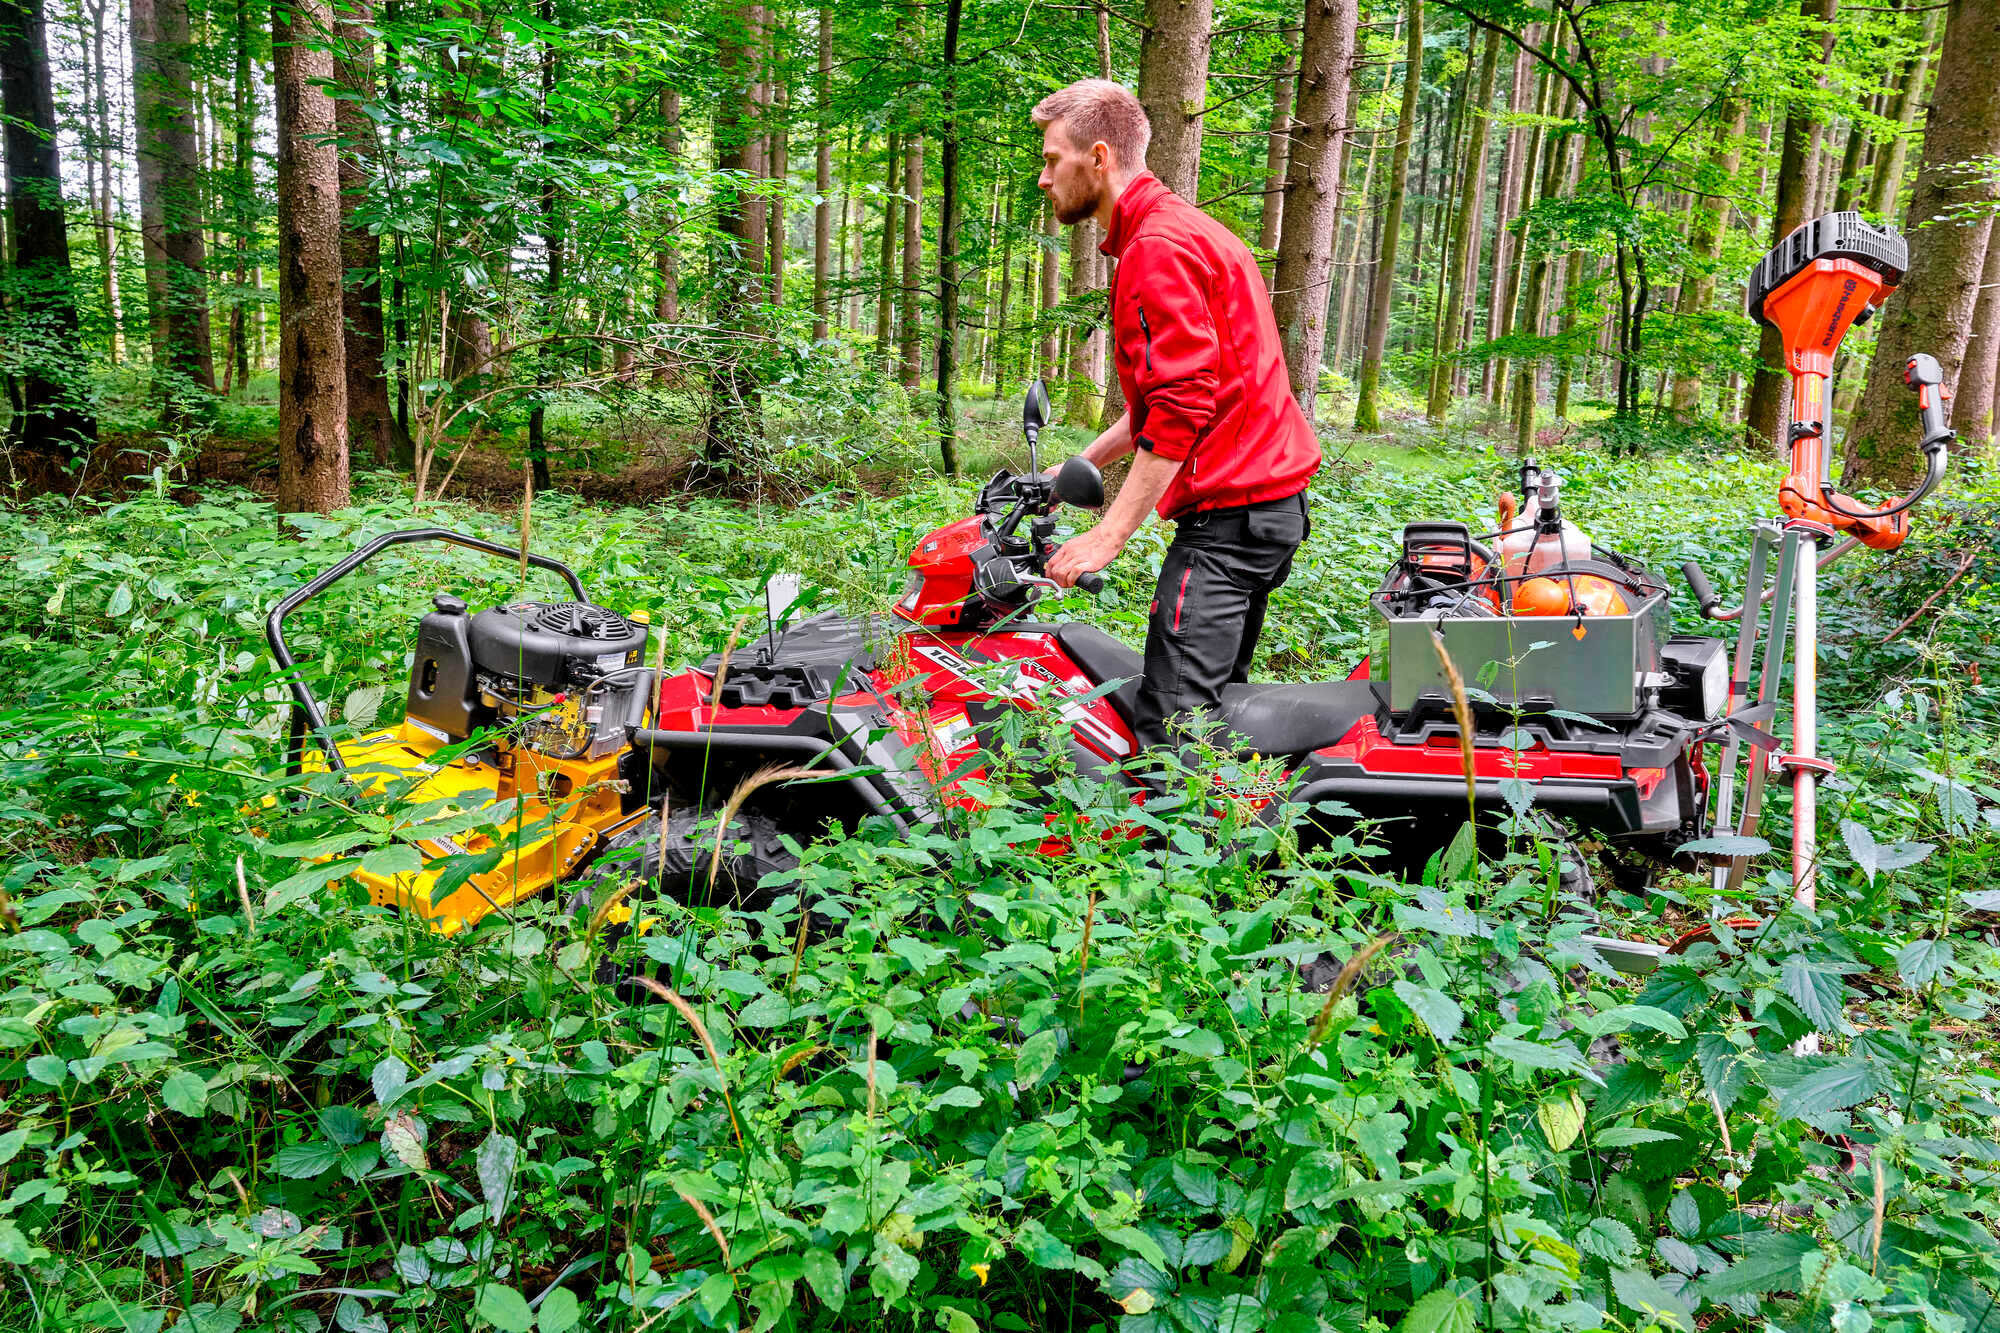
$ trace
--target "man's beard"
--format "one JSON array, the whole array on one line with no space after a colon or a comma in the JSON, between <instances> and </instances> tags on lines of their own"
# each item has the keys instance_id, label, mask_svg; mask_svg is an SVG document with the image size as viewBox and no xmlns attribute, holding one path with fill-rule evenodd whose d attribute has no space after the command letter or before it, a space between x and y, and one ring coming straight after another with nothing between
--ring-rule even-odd
<instances>
[{"instance_id":1,"label":"man's beard","mask_svg":"<svg viewBox=\"0 0 2000 1333\"><path fill-rule=\"evenodd\" d=\"M1074 226L1092 217L1096 211L1096 200L1087 198L1067 203L1051 198L1058 223L1069 226Z\"/></svg>"}]
</instances>

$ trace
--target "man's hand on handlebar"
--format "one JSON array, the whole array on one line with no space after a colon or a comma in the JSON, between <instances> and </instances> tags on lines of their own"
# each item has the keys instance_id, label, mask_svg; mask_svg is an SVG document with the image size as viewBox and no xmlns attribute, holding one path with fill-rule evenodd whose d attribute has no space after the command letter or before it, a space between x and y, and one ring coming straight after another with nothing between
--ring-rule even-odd
<instances>
[{"instance_id":1,"label":"man's hand on handlebar","mask_svg":"<svg viewBox=\"0 0 2000 1333\"><path fill-rule=\"evenodd\" d=\"M1061 587L1085 586L1087 592L1095 590L1085 585L1085 579L1106 567L1123 549L1125 542L1101 524L1060 546L1047 562L1046 571L1049 578Z\"/></svg>"}]
</instances>

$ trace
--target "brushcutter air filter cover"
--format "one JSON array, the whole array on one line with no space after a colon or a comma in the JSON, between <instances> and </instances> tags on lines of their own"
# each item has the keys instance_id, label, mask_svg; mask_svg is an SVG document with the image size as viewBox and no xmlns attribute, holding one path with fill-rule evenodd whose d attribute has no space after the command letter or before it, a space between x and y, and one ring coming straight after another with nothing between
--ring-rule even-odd
<instances>
[{"instance_id":1,"label":"brushcutter air filter cover","mask_svg":"<svg viewBox=\"0 0 2000 1333\"><path fill-rule=\"evenodd\" d=\"M1794 229L1752 268L1747 287L1747 309L1751 317L1790 333L1774 318L1767 316L1766 299L1819 261L1848 261L1876 276L1882 293L1895 288L1908 268L1908 250L1904 238L1893 229L1871 225L1857 211L1827 213Z\"/></svg>"},{"instance_id":2,"label":"brushcutter air filter cover","mask_svg":"<svg viewBox=\"0 0 2000 1333\"><path fill-rule=\"evenodd\" d=\"M1513 613L1518 616L1540 615L1557 616L1576 614L1602 616L1630 614L1630 607L1618 584L1600 575L1579 574L1532 578L1521 583L1516 590L1513 601Z\"/></svg>"}]
</instances>

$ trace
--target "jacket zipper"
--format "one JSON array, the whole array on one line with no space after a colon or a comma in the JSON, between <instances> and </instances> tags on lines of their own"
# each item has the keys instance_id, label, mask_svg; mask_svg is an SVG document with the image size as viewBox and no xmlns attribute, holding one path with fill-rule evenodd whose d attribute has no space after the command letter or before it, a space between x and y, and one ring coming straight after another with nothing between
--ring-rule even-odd
<instances>
[{"instance_id":1,"label":"jacket zipper","mask_svg":"<svg viewBox=\"0 0 2000 1333\"><path fill-rule=\"evenodd\" d=\"M1153 373L1153 364L1151 351L1152 337L1144 305L1139 303L1138 308L1139 318L1145 343L1145 354L1147 370L1149 374Z\"/></svg>"}]
</instances>

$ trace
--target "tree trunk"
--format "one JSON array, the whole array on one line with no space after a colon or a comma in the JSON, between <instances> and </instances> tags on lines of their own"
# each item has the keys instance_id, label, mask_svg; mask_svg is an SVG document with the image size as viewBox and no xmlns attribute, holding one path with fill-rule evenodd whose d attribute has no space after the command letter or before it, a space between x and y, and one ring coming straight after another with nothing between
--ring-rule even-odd
<instances>
[{"instance_id":1,"label":"tree trunk","mask_svg":"<svg viewBox=\"0 0 2000 1333\"><path fill-rule=\"evenodd\" d=\"M832 187L830 95L833 58L832 43L832 8L823 3L818 10L818 81L816 91L817 137L815 163L816 203L814 216L813 297L813 341L823 343L830 335L829 275L832 265Z\"/></svg>"},{"instance_id":2,"label":"tree trunk","mask_svg":"<svg viewBox=\"0 0 2000 1333\"><path fill-rule=\"evenodd\" d=\"M372 100L375 92L374 51L368 28L372 21L371 0L346 0L335 21L336 72L343 90L355 95L335 101L335 115L340 137L339 167L344 293L346 396L349 447L356 450L366 448L377 466L391 461L393 427L384 362L384 329L381 296L379 236L357 220L367 192L375 152L373 124L361 109L361 101Z\"/></svg>"},{"instance_id":3,"label":"tree trunk","mask_svg":"<svg viewBox=\"0 0 2000 1333\"><path fill-rule=\"evenodd\" d=\"M719 168L754 180L764 174L756 123L759 109L757 55L763 44L765 9L753 0L746 0L724 15L724 25L718 41L716 63L722 89L714 117L713 136ZM754 328L754 309L765 289L765 217L760 199L723 188L715 205L718 228L728 240L716 250L711 286L716 293L717 324L723 329L748 335ZM709 407L704 440L704 463L711 468L740 471L753 465L763 438L759 384L749 363L750 343L745 337L740 350L724 349L711 366Z\"/></svg>"},{"instance_id":4,"label":"tree trunk","mask_svg":"<svg viewBox=\"0 0 2000 1333\"><path fill-rule=\"evenodd\" d=\"M1266 138L1266 157L1258 243L1260 251L1272 255L1279 247L1285 198L1294 96L1300 77L1290 39L1286 36L1286 47L1273 78L1272 111ZM1270 274L1275 275L1275 257Z\"/></svg>"},{"instance_id":5,"label":"tree trunk","mask_svg":"<svg viewBox=\"0 0 2000 1333\"><path fill-rule=\"evenodd\" d=\"M469 281L450 290L444 295L449 304L446 341L445 378L455 383L467 377L493 374L495 353L492 327L476 301L480 294ZM482 117L467 95L468 88L478 83L485 56L477 46L471 49L451 48L443 58L448 90L440 105L446 120L462 120L476 125ZM446 0L446 13L478 22L478 0ZM456 128L446 125L446 132L456 134Z\"/></svg>"},{"instance_id":6,"label":"tree trunk","mask_svg":"<svg viewBox=\"0 0 2000 1333\"><path fill-rule=\"evenodd\" d=\"M1894 489L1912 485L1918 474L1916 398L1901 381L1908 357L1921 351L1937 356L1948 388L1957 384L1984 265L1986 234L2000 185L1990 173L1964 166L2000 152L2000 99L1992 96L1992 71L2000 65L2000 4L1994 0L1950 0L1935 87L1926 116L1922 152L1908 213L1913 225L1944 216L1984 219L1981 225L1936 221L1910 232L1910 269L1882 309L1866 387L1845 447L1848 484L1870 483Z\"/></svg>"},{"instance_id":7,"label":"tree trunk","mask_svg":"<svg viewBox=\"0 0 2000 1333\"><path fill-rule=\"evenodd\" d=\"M1922 101L1933 53L1938 21L1938 6L1927 6L1922 21L1922 42L1917 52L1906 62L1897 92L1885 118L1895 122L1898 127L1879 154L1873 175L1867 205L1870 213L1885 220L1891 217L1901 187L1909 134Z\"/></svg>"},{"instance_id":8,"label":"tree trunk","mask_svg":"<svg viewBox=\"0 0 2000 1333\"><path fill-rule=\"evenodd\" d=\"M1964 451L1970 456L1983 456L1990 451L1993 437L1992 416L1995 403L1996 349L2000 349L2000 247L1989 233L1979 290L1976 298L1964 360L1950 414Z\"/></svg>"},{"instance_id":9,"label":"tree trunk","mask_svg":"<svg viewBox=\"0 0 2000 1333\"><path fill-rule=\"evenodd\" d=\"M947 0L943 41L942 120L940 126L940 173L938 267L939 315L936 349L937 424L941 461L947 477L958 475L956 419L957 340L959 291L958 245L959 241L959 150L956 119L956 64L962 0Z\"/></svg>"},{"instance_id":10,"label":"tree trunk","mask_svg":"<svg viewBox=\"0 0 2000 1333\"><path fill-rule=\"evenodd\" d=\"M346 382L344 358L340 194L334 105L324 89L334 78L334 60L325 42L332 16L325 0L280 0L272 9L277 135L278 285L280 302L278 510L330 513L349 502Z\"/></svg>"},{"instance_id":11,"label":"tree trunk","mask_svg":"<svg viewBox=\"0 0 2000 1333\"><path fill-rule=\"evenodd\" d=\"M903 225L899 343L901 362L901 383L914 390L921 383L921 353L920 298L923 288L922 261L922 204L924 184L924 138L913 132L905 140Z\"/></svg>"},{"instance_id":12,"label":"tree trunk","mask_svg":"<svg viewBox=\"0 0 2000 1333\"><path fill-rule=\"evenodd\" d=\"M62 175L42 0L0 0L0 108L5 114L4 140L11 292L8 311L31 330L32 344L12 346L7 359L17 361L20 383L12 436L25 449L55 457L89 449L96 439L96 423L76 382L78 322L62 192Z\"/></svg>"},{"instance_id":13,"label":"tree trunk","mask_svg":"<svg viewBox=\"0 0 2000 1333\"><path fill-rule=\"evenodd\" d=\"M670 195L666 202L662 239L655 252L656 286L653 311L655 322L668 327L680 321L679 224L678 197ZM678 89L664 87L659 94L659 111L662 123L659 135L660 146L668 163L677 162L681 152L680 116L682 111ZM654 383L664 383L664 370L655 371Z\"/></svg>"},{"instance_id":14,"label":"tree trunk","mask_svg":"<svg viewBox=\"0 0 2000 1333\"><path fill-rule=\"evenodd\" d=\"M1356 0L1306 0L1300 60L1300 88L1286 178L1279 247L1274 273L1274 314L1282 340L1292 393L1309 420L1314 420L1329 306L1336 215L1340 194L1357 20Z\"/></svg>"},{"instance_id":15,"label":"tree trunk","mask_svg":"<svg viewBox=\"0 0 2000 1333\"><path fill-rule=\"evenodd\" d=\"M993 379L996 399L1007 391L1009 314L1013 288L1012 253L1015 226L1017 195L1011 184L1007 191L1005 228L1002 234L1002 247L1000 267L1000 287L997 318L994 322L992 355L994 360Z\"/></svg>"},{"instance_id":16,"label":"tree trunk","mask_svg":"<svg viewBox=\"0 0 2000 1333\"><path fill-rule=\"evenodd\" d=\"M1191 202L1198 199L1213 10L1213 0L1146 0L1147 25L1142 40L1137 94L1150 120L1152 135L1146 166L1170 188Z\"/></svg>"},{"instance_id":17,"label":"tree trunk","mask_svg":"<svg viewBox=\"0 0 2000 1333\"><path fill-rule=\"evenodd\" d=\"M247 394L250 366L247 308L251 302L246 290L251 267L251 253L256 225L254 207L254 169L255 97L252 66L250 0L236 0L234 8L235 40L233 75L233 134L231 176L234 233L232 283L235 291L229 304L228 350L231 378L239 394Z\"/></svg>"},{"instance_id":18,"label":"tree trunk","mask_svg":"<svg viewBox=\"0 0 2000 1333\"><path fill-rule=\"evenodd\" d=\"M1060 344L1059 331L1052 314L1058 300L1059 246L1058 224L1052 210L1045 203L1042 212L1042 230L1043 242L1040 248L1040 304L1043 326L1038 373L1046 381L1054 381L1058 377Z\"/></svg>"},{"instance_id":19,"label":"tree trunk","mask_svg":"<svg viewBox=\"0 0 2000 1333\"><path fill-rule=\"evenodd\" d=\"M204 409L202 400L215 391L206 289L207 263L201 204L202 174L195 138L195 110L189 61L191 46L186 0L134 0L131 10L134 103L144 239L158 274L148 279L160 302L156 318L160 342L155 365L157 397L174 420Z\"/></svg>"},{"instance_id":20,"label":"tree trunk","mask_svg":"<svg viewBox=\"0 0 2000 1333\"><path fill-rule=\"evenodd\" d=\"M545 340L565 334L567 235L565 200L552 172L548 172L540 189L541 229L544 253L544 286L539 322L539 336ZM563 349L559 343L543 341L534 349L536 395L528 417L527 454L531 470L532 493L553 489L546 444L546 399L559 367L564 364ZM540 63L540 96L537 111L546 155L553 138L552 102L559 78L559 62L554 43L545 35ZM539 0L539 17L546 30L555 28L554 0Z\"/></svg>"},{"instance_id":21,"label":"tree trunk","mask_svg":"<svg viewBox=\"0 0 2000 1333\"><path fill-rule=\"evenodd\" d=\"M900 156L900 136L895 130L888 134L886 178L883 194L883 223L878 270L878 297L876 327L876 357L878 372L886 374L890 360L895 294L895 257L897 252Z\"/></svg>"},{"instance_id":22,"label":"tree trunk","mask_svg":"<svg viewBox=\"0 0 2000 1333\"><path fill-rule=\"evenodd\" d=\"M1726 200L1720 198L1697 205L1697 220L1689 243L1694 273L1682 286L1677 303L1677 314L1685 319L1705 312L1712 303L1717 282L1716 268L1726 236ZM1724 103L1710 157L1711 171L1707 188L1719 193L1727 189L1739 167L1747 115L1746 104L1734 100ZM1699 373L1686 373L1675 376L1672 403L1675 413L1687 417L1699 411L1702 382Z\"/></svg>"},{"instance_id":23,"label":"tree trunk","mask_svg":"<svg viewBox=\"0 0 2000 1333\"><path fill-rule=\"evenodd\" d=\"M1770 243L1776 244L1808 218L1821 128L1810 104L1795 100L1786 117ZM1751 391L1745 431L1758 440L1778 442L1784 399L1790 381L1785 371L1782 335L1768 325L1760 325L1758 364ZM1823 36L1814 33L1812 40L1819 45L1821 69L1831 51L1831 26L1836 0L1801 0L1801 16L1827 26Z\"/></svg>"},{"instance_id":24,"label":"tree trunk","mask_svg":"<svg viewBox=\"0 0 2000 1333\"><path fill-rule=\"evenodd\" d=\"M88 119L93 129L97 193L93 202L99 255L101 291L107 318L108 354L110 365L119 365L123 332L119 279L117 269L119 255L123 252L114 211L114 144L109 95L110 76L106 59L107 0L94 0L90 7L91 90L94 118ZM247 61L247 53L239 55L239 88L248 75L241 72Z\"/></svg>"},{"instance_id":25,"label":"tree trunk","mask_svg":"<svg viewBox=\"0 0 2000 1333\"><path fill-rule=\"evenodd\" d=\"M1450 399L1459 335L1470 286L1477 275L1475 243L1479 232L1479 189L1485 174L1490 122L1489 110L1495 88L1500 34L1488 29L1474 102L1466 109L1471 121L1468 143L1460 175L1460 200L1453 224L1450 257L1443 276L1449 288L1432 364L1426 417L1433 422L1442 421Z\"/></svg>"},{"instance_id":26,"label":"tree trunk","mask_svg":"<svg viewBox=\"0 0 2000 1333\"><path fill-rule=\"evenodd\" d=\"M1532 188L1534 133L1516 124L1508 130L1493 225L1486 338L1494 340L1510 332L1518 266L1513 257L1518 239L1509 227L1517 214L1525 209L1524 197ZM1510 112L1517 114L1539 111L1542 99L1535 65L1526 51L1516 51L1508 104ZM1497 406L1505 396L1506 360L1487 358L1481 365L1482 390L1489 402ZM1530 25L1529 40L1539 42L1539 25Z\"/></svg>"},{"instance_id":27,"label":"tree trunk","mask_svg":"<svg viewBox=\"0 0 2000 1333\"><path fill-rule=\"evenodd\" d=\"M1371 287L1370 308L1357 391L1355 430L1368 434L1381 431L1378 403L1380 372L1386 345L1394 281L1395 254L1405 200L1410 145L1422 75L1423 47L1423 0L1410 0L1406 35L1405 80L1389 176L1387 204L1382 216L1382 233Z\"/></svg>"},{"instance_id":28,"label":"tree trunk","mask_svg":"<svg viewBox=\"0 0 2000 1333\"><path fill-rule=\"evenodd\" d=\"M1079 323L1072 326L1063 378L1063 419L1070 424L1083 424L1096 420L1095 388L1090 371L1092 330ZM1095 288L1098 230L1095 220L1087 220L1069 228L1069 258L1066 294L1073 312L1079 309L1088 292Z\"/></svg>"},{"instance_id":29,"label":"tree trunk","mask_svg":"<svg viewBox=\"0 0 2000 1333\"><path fill-rule=\"evenodd\" d=\"M1372 228L1361 223L1362 212L1358 208L1355 214L1354 234L1342 275L1339 311L1335 324L1335 353L1331 364L1338 373L1346 365L1353 294L1362 284L1361 251L1364 237ZM1371 219L1378 215L1373 207L1373 178L1382 131L1378 126L1370 129L1368 147L1359 197L1360 207L1367 209ZM1392 72L1385 61L1380 93L1386 94ZM1392 45L1401 38L1401 17L1399 13L1391 41Z\"/></svg>"}]
</instances>

